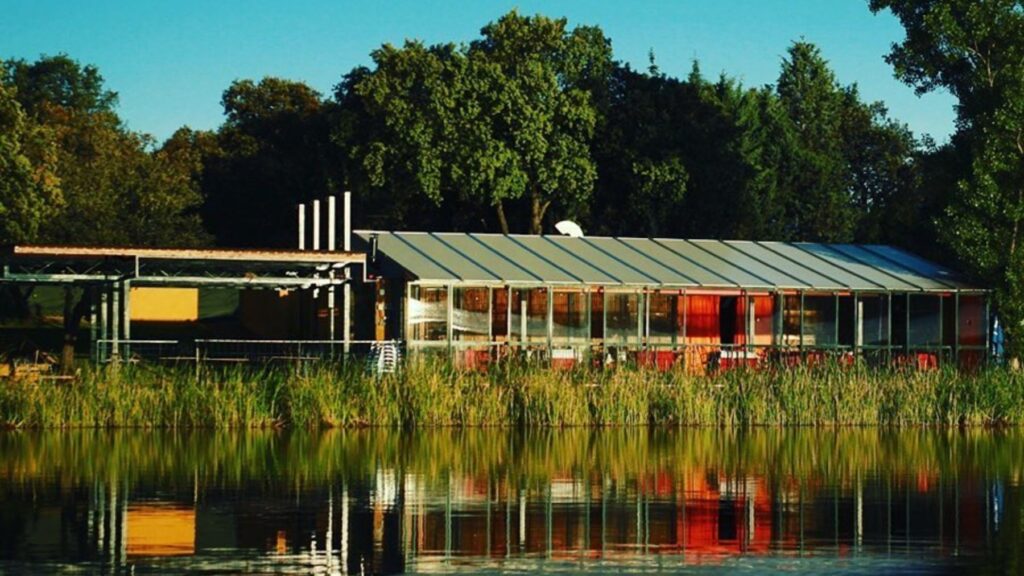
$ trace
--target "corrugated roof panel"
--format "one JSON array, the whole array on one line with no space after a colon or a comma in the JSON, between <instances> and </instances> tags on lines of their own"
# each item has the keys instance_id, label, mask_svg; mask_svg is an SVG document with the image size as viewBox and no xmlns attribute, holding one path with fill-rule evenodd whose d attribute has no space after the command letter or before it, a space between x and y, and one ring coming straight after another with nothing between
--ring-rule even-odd
<instances>
[{"instance_id":1,"label":"corrugated roof panel","mask_svg":"<svg viewBox=\"0 0 1024 576\"><path fill-rule=\"evenodd\" d=\"M743 287L760 288L773 288L774 286L767 281L720 257L710 253L691 242L686 240L662 239L653 240L660 244L727 281Z\"/></svg>"},{"instance_id":2,"label":"corrugated roof panel","mask_svg":"<svg viewBox=\"0 0 1024 576\"><path fill-rule=\"evenodd\" d=\"M464 281L497 282L501 280L500 276L487 268L485 264L476 262L445 243L433 234L402 234L403 238L415 244L425 255L453 272Z\"/></svg>"},{"instance_id":3,"label":"corrugated roof panel","mask_svg":"<svg viewBox=\"0 0 1024 576\"><path fill-rule=\"evenodd\" d=\"M682 278L692 283L683 285L702 287L735 288L736 284L686 259L662 245L649 239L631 238L620 238L619 241L633 249L645 255L650 260L656 262L658 266L667 268L674 271L677 278ZM641 261L638 255L637 262Z\"/></svg>"},{"instance_id":4,"label":"corrugated roof panel","mask_svg":"<svg viewBox=\"0 0 1024 576\"><path fill-rule=\"evenodd\" d=\"M922 287L911 283L867 265L852 256L836 250L825 244L803 243L793 243L797 248L829 262L837 267L844 269L857 276L886 289L917 291L922 289Z\"/></svg>"},{"instance_id":5,"label":"corrugated roof panel","mask_svg":"<svg viewBox=\"0 0 1024 576\"><path fill-rule=\"evenodd\" d=\"M585 259L574 254L572 250L564 248L543 236L509 236L511 240L563 270L579 278L585 284L609 285L622 284L621 280L610 273L598 267L596 263L590 263Z\"/></svg>"},{"instance_id":6,"label":"corrugated roof panel","mask_svg":"<svg viewBox=\"0 0 1024 576\"><path fill-rule=\"evenodd\" d=\"M740 247L735 247L717 240L693 240L692 243L719 258L728 262L733 265L741 268L746 272L778 288L809 288L808 284L780 270L775 269L750 255Z\"/></svg>"},{"instance_id":7,"label":"corrugated roof panel","mask_svg":"<svg viewBox=\"0 0 1024 576\"><path fill-rule=\"evenodd\" d=\"M777 254L783 258L808 268L812 268L821 274L838 282L842 290L880 290L885 288L884 284L876 283L861 277L843 267L838 267L829 260L818 256L810 252L798 248L792 244L780 242L758 242L757 244Z\"/></svg>"},{"instance_id":8,"label":"corrugated roof panel","mask_svg":"<svg viewBox=\"0 0 1024 576\"><path fill-rule=\"evenodd\" d=\"M404 268L411 274L419 279L440 280L446 281L460 279L454 272L435 261L397 234L388 232L377 232L378 244L378 250ZM369 242L370 233L357 233L364 240Z\"/></svg>"},{"instance_id":9,"label":"corrugated roof panel","mask_svg":"<svg viewBox=\"0 0 1024 576\"><path fill-rule=\"evenodd\" d=\"M527 249L524 245L517 241L520 237L481 234L474 236L490 248L499 252L509 259L542 279L542 283L577 284L582 284L586 282L571 271L563 269L531 250Z\"/></svg>"},{"instance_id":10,"label":"corrugated roof panel","mask_svg":"<svg viewBox=\"0 0 1024 576\"><path fill-rule=\"evenodd\" d=\"M844 244L829 245L830 248L847 256L854 258L879 272L895 278L924 290L950 290L952 286L909 269L883 257L854 245Z\"/></svg>"},{"instance_id":11,"label":"corrugated roof panel","mask_svg":"<svg viewBox=\"0 0 1024 576\"><path fill-rule=\"evenodd\" d=\"M900 249L891 246L881 245L862 245L861 248L884 257L920 274L960 289L977 289L967 283L955 272L932 262Z\"/></svg>"},{"instance_id":12,"label":"corrugated roof panel","mask_svg":"<svg viewBox=\"0 0 1024 576\"><path fill-rule=\"evenodd\" d=\"M655 275L631 263L635 258L624 259L613 249L609 249L609 245L596 238L573 238L561 236L546 236L545 238L559 246L574 256L624 284L647 285L658 285L662 283Z\"/></svg>"},{"instance_id":13,"label":"corrugated roof panel","mask_svg":"<svg viewBox=\"0 0 1024 576\"><path fill-rule=\"evenodd\" d=\"M686 287L695 287L700 285L692 277L656 257L657 251L666 252L664 248L659 247L648 239L639 240L603 237L589 237L587 241L612 255L621 261L657 279L658 283L665 286Z\"/></svg>"},{"instance_id":14,"label":"corrugated roof panel","mask_svg":"<svg viewBox=\"0 0 1024 576\"><path fill-rule=\"evenodd\" d=\"M749 256L785 272L788 275L799 280L805 289L830 290L846 290L847 286L817 271L812 263L804 265L789 260L753 241L725 241L724 243L743 252Z\"/></svg>"},{"instance_id":15,"label":"corrugated roof panel","mask_svg":"<svg viewBox=\"0 0 1024 576\"><path fill-rule=\"evenodd\" d=\"M944 291L952 289L976 290L951 271L919 257L888 246L699 240L542 236L449 233L383 232L360 231L356 234L366 242L373 233L378 236L378 249L410 274L423 280L490 283L573 284L721 288L889 291Z\"/></svg>"},{"instance_id":16,"label":"corrugated roof panel","mask_svg":"<svg viewBox=\"0 0 1024 576\"><path fill-rule=\"evenodd\" d=\"M506 282L515 283L534 283L543 281L536 271L519 263L514 254L507 254L492 247L490 241L486 241L481 235L471 235L463 233L444 233L434 235L454 250L484 267Z\"/></svg>"}]
</instances>

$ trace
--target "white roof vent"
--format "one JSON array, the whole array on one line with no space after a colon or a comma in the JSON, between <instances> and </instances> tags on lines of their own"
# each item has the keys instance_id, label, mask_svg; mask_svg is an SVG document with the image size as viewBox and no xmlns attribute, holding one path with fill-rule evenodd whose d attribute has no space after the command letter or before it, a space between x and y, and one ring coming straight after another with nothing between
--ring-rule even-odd
<instances>
[{"instance_id":1,"label":"white roof vent","mask_svg":"<svg viewBox=\"0 0 1024 576\"><path fill-rule=\"evenodd\" d=\"M566 236L577 238L583 237L584 235L580 226L574 222L568 220L564 220L555 224L555 227L558 232Z\"/></svg>"}]
</instances>

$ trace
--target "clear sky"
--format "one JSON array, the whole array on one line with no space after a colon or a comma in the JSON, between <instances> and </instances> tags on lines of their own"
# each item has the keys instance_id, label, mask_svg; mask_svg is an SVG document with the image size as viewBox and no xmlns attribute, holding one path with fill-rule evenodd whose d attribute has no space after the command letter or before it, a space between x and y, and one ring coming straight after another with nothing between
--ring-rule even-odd
<instances>
[{"instance_id":1,"label":"clear sky","mask_svg":"<svg viewBox=\"0 0 1024 576\"><path fill-rule=\"evenodd\" d=\"M326 95L353 66L369 64L369 52L383 43L399 44L409 37L430 43L473 40L483 25L516 7L521 13L568 17L570 24L599 25L612 42L615 58L646 69L648 52L653 50L660 69L671 76L685 76L696 57L709 78L724 72L750 86L775 82L786 47L800 37L818 45L843 84L858 83L864 99L885 101L893 116L943 143L953 129L954 99L944 92L917 97L913 89L897 81L883 58L892 43L903 38L903 30L890 14L872 15L865 0L699 0L623 1L579 0L554 2L461 0L452 2L393 0L385 2L337 0L250 1L208 0L124 0L5 0L0 27L0 58L34 58L64 52L83 63L95 64L120 98L119 112L131 128L164 139L183 124L199 129L216 128L223 119L220 96L233 80L272 75L305 82Z\"/></svg>"}]
</instances>

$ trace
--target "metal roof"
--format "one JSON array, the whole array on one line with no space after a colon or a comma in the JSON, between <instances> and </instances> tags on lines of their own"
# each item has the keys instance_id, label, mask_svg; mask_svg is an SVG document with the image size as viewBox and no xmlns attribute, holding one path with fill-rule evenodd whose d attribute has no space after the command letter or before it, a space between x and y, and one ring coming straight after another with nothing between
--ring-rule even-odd
<instances>
[{"instance_id":1,"label":"metal roof","mask_svg":"<svg viewBox=\"0 0 1024 576\"><path fill-rule=\"evenodd\" d=\"M142 248L127 247L27 246L0 247L0 282L62 284L83 284L128 281L137 286L218 286L282 288L297 288L338 285L347 281L341 275L330 273L365 262L365 253L345 252L277 250Z\"/></svg>"},{"instance_id":2,"label":"metal roof","mask_svg":"<svg viewBox=\"0 0 1024 576\"><path fill-rule=\"evenodd\" d=\"M869 245L604 237L581 237L451 233L358 231L354 234L366 244L376 235L378 253L411 276L419 280L476 284L583 285L668 288L891 292L927 292L982 291L951 270L892 246Z\"/></svg>"}]
</instances>

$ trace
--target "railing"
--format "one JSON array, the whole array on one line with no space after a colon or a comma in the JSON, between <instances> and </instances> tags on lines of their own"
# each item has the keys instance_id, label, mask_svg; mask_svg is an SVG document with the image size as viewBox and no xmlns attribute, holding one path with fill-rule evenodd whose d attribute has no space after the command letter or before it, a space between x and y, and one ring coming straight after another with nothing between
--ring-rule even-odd
<instances>
[{"instance_id":1,"label":"railing","mask_svg":"<svg viewBox=\"0 0 1024 576\"><path fill-rule=\"evenodd\" d=\"M384 349L388 358L394 354L392 350L398 350L401 355L402 345L399 341L364 341L288 340L214 339L198 339L190 342L173 340L118 340L100 339L95 342L93 352L95 361L102 363L128 363L144 361L159 362L209 362L213 363L252 362L341 360L347 357L365 358L375 357Z\"/></svg>"},{"instance_id":2,"label":"railing","mask_svg":"<svg viewBox=\"0 0 1024 576\"><path fill-rule=\"evenodd\" d=\"M856 347L843 345L806 347L765 344L693 343L607 344L598 340L558 342L452 341L415 342L387 341L199 339L189 342L170 340L97 340L94 349L97 362L138 362L142 361L214 363L340 361L352 358L362 359L388 371L403 357L420 358L432 356L450 358L458 366L470 369L483 369L495 364L511 361L545 364L554 368L636 366L661 370L680 369L697 374L739 368L811 366L832 363L849 365L859 360L872 365L892 365L930 369L959 360L961 365L978 366L987 360L985 346L902 346L868 345Z\"/></svg>"}]
</instances>

